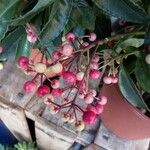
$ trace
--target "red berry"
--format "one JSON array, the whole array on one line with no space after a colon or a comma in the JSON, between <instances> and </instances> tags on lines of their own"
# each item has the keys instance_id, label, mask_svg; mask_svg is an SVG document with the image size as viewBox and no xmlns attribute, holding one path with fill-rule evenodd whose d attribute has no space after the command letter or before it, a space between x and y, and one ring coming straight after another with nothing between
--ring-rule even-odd
<instances>
[{"instance_id":1,"label":"red berry","mask_svg":"<svg viewBox=\"0 0 150 150\"><path fill-rule=\"evenodd\" d=\"M100 71L96 69L92 69L94 70L91 70L89 74L90 78L90 79L95 80L99 78L100 76Z\"/></svg>"},{"instance_id":2,"label":"red berry","mask_svg":"<svg viewBox=\"0 0 150 150\"><path fill-rule=\"evenodd\" d=\"M106 76L103 78L103 82L106 84L111 84L112 82L112 78L110 76Z\"/></svg>"},{"instance_id":3,"label":"red berry","mask_svg":"<svg viewBox=\"0 0 150 150\"><path fill-rule=\"evenodd\" d=\"M88 110L84 112L83 117L83 121L88 124L90 125L95 123L96 119L96 114L92 111Z\"/></svg>"},{"instance_id":4,"label":"red berry","mask_svg":"<svg viewBox=\"0 0 150 150\"><path fill-rule=\"evenodd\" d=\"M29 81L25 82L25 83L23 87L24 91L28 93L34 92L36 90L37 86L35 82L33 81Z\"/></svg>"},{"instance_id":5,"label":"red berry","mask_svg":"<svg viewBox=\"0 0 150 150\"><path fill-rule=\"evenodd\" d=\"M87 106L86 110L90 111L94 111L92 112L96 113L96 108L94 106L88 105L88 108Z\"/></svg>"},{"instance_id":6,"label":"red berry","mask_svg":"<svg viewBox=\"0 0 150 150\"><path fill-rule=\"evenodd\" d=\"M25 56L21 56L20 58L19 56L18 63L18 64L22 69L27 70L29 63L29 59Z\"/></svg>"},{"instance_id":7,"label":"red berry","mask_svg":"<svg viewBox=\"0 0 150 150\"><path fill-rule=\"evenodd\" d=\"M65 44L64 46L63 44L62 53L63 55L69 57L72 55L73 51L73 47L69 44Z\"/></svg>"},{"instance_id":8,"label":"red berry","mask_svg":"<svg viewBox=\"0 0 150 150\"><path fill-rule=\"evenodd\" d=\"M71 83L75 83L76 81L76 76L73 72L67 71L63 73L63 77L66 82Z\"/></svg>"},{"instance_id":9,"label":"red berry","mask_svg":"<svg viewBox=\"0 0 150 150\"><path fill-rule=\"evenodd\" d=\"M51 93L55 98L57 98L61 96L63 92L63 90L59 88L55 89L53 89Z\"/></svg>"},{"instance_id":10,"label":"red berry","mask_svg":"<svg viewBox=\"0 0 150 150\"><path fill-rule=\"evenodd\" d=\"M96 110L96 114L101 114L102 113L104 108L103 105L98 104L95 106Z\"/></svg>"},{"instance_id":11,"label":"red berry","mask_svg":"<svg viewBox=\"0 0 150 150\"><path fill-rule=\"evenodd\" d=\"M96 34L94 33L90 33L89 41L95 41L96 39Z\"/></svg>"},{"instance_id":12,"label":"red berry","mask_svg":"<svg viewBox=\"0 0 150 150\"><path fill-rule=\"evenodd\" d=\"M70 42L74 41L76 37L75 34L70 32L71 33L68 33L65 37L66 40Z\"/></svg>"},{"instance_id":13,"label":"red berry","mask_svg":"<svg viewBox=\"0 0 150 150\"><path fill-rule=\"evenodd\" d=\"M41 85L40 87L39 85L37 92L38 96L42 97L45 96L45 95L50 93L50 88L46 85Z\"/></svg>"},{"instance_id":14,"label":"red berry","mask_svg":"<svg viewBox=\"0 0 150 150\"><path fill-rule=\"evenodd\" d=\"M86 81L84 80L80 81L78 81L76 82L77 88L81 90L85 90L86 86Z\"/></svg>"}]
</instances>

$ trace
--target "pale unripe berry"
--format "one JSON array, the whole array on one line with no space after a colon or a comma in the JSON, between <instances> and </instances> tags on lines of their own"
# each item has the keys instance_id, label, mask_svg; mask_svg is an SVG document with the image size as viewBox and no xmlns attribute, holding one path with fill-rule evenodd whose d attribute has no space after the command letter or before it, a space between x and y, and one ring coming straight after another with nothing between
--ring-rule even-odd
<instances>
[{"instance_id":1,"label":"pale unripe berry","mask_svg":"<svg viewBox=\"0 0 150 150\"><path fill-rule=\"evenodd\" d=\"M29 81L25 82L25 83L23 87L24 91L28 93L34 92L36 90L37 86L35 82L33 81Z\"/></svg>"},{"instance_id":2,"label":"pale unripe berry","mask_svg":"<svg viewBox=\"0 0 150 150\"><path fill-rule=\"evenodd\" d=\"M95 123L96 119L96 114L92 111L88 110L84 112L83 117L83 121L88 124L91 125Z\"/></svg>"},{"instance_id":3,"label":"pale unripe berry","mask_svg":"<svg viewBox=\"0 0 150 150\"><path fill-rule=\"evenodd\" d=\"M55 98L57 98L61 96L63 92L63 90L59 88L55 89L53 89L51 93Z\"/></svg>"},{"instance_id":4,"label":"pale unripe berry","mask_svg":"<svg viewBox=\"0 0 150 150\"><path fill-rule=\"evenodd\" d=\"M48 66L44 73L47 77L53 77L57 74L54 72L53 71L51 65L49 68Z\"/></svg>"},{"instance_id":5,"label":"pale unripe berry","mask_svg":"<svg viewBox=\"0 0 150 150\"><path fill-rule=\"evenodd\" d=\"M72 55L73 51L73 47L69 44L64 44L62 49L62 53L63 55L68 57Z\"/></svg>"},{"instance_id":6,"label":"pale unripe berry","mask_svg":"<svg viewBox=\"0 0 150 150\"><path fill-rule=\"evenodd\" d=\"M60 87L60 81L58 80L53 80L51 83L52 88L56 89Z\"/></svg>"},{"instance_id":7,"label":"pale unripe berry","mask_svg":"<svg viewBox=\"0 0 150 150\"><path fill-rule=\"evenodd\" d=\"M0 70L3 70L4 66L3 67L3 63L0 63Z\"/></svg>"},{"instance_id":8,"label":"pale unripe berry","mask_svg":"<svg viewBox=\"0 0 150 150\"><path fill-rule=\"evenodd\" d=\"M76 37L75 34L70 32L71 33L68 33L65 37L66 40L70 42L74 41Z\"/></svg>"},{"instance_id":9,"label":"pale unripe berry","mask_svg":"<svg viewBox=\"0 0 150 150\"><path fill-rule=\"evenodd\" d=\"M103 82L106 84L111 84L112 82L112 78L110 76L106 76L103 78Z\"/></svg>"},{"instance_id":10,"label":"pale unripe berry","mask_svg":"<svg viewBox=\"0 0 150 150\"><path fill-rule=\"evenodd\" d=\"M98 103L102 105L105 105L107 102L107 97L103 96L99 96L100 101Z\"/></svg>"},{"instance_id":11,"label":"pale unripe berry","mask_svg":"<svg viewBox=\"0 0 150 150\"><path fill-rule=\"evenodd\" d=\"M50 93L50 88L46 85L41 85L40 87L39 85L37 92L38 96L42 97L45 96L45 95Z\"/></svg>"},{"instance_id":12,"label":"pale unripe berry","mask_svg":"<svg viewBox=\"0 0 150 150\"><path fill-rule=\"evenodd\" d=\"M99 55L94 55L93 59L92 57L92 62L98 63L100 59Z\"/></svg>"},{"instance_id":13,"label":"pale unripe berry","mask_svg":"<svg viewBox=\"0 0 150 150\"><path fill-rule=\"evenodd\" d=\"M93 97L95 97L97 93L96 90L92 89L91 88L88 92L88 93L92 93Z\"/></svg>"},{"instance_id":14,"label":"pale unripe berry","mask_svg":"<svg viewBox=\"0 0 150 150\"><path fill-rule=\"evenodd\" d=\"M20 56L18 60L18 66L23 69L26 70L28 67L29 63L29 59L25 56Z\"/></svg>"},{"instance_id":15,"label":"pale unripe berry","mask_svg":"<svg viewBox=\"0 0 150 150\"><path fill-rule=\"evenodd\" d=\"M95 80L99 78L100 76L100 71L95 69L92 70L91 69L89 75L90 79Z\"/></svg>"},{"instance_id":16,"label":"pale unripe berry","mask_svg":"<svg viewBox=\"0 0 150 150\"><path fill-rule=\"evenodd\" d=\"M75 116L70 114L70 116L68 122L70 123L74 123L75 121Z\"/></svg>"},{"instance_id":17,"label":"pale unripe berry","mask_svg":"<svg viewBox=\"0 0 150 150\"><path fill-rule=\"evenodd\" d=\"M102 113L104 109L103 105L98 104L95 106L96 110L96 114L101 114Z\"/></svg>"},{"instance_id":18,"label":"pale unripe berry","mask_svg":"<svg viewBox=\"0 0 150 150\"><path fill-rule=\"evenodd\" d=\"M66 122L70 119L70 115L65 113L61 115L63 116L61 117L62 121Z\"/></svg>"},{"instance_id":19,"label":"pale unripe berry","mask_svg":"<svg viewBox=\"0 0 150 150\"><path fill-rule=\"evenodd\" d=\"M63 77L66 82L71 83L75 83L76 81L76 76L73 72L67 71L63 73Z\"/></svg>"},{"instance_id":20,"label":"pale unripe berry","mask_svg":"<svg viewBox=\"0 0 150 150\"><path fill-rule=\"evenodd\" d=\"M92 93L89 93L85 95L84 100L86 104L91 104L93 102L94 98Z\"/></svg>"},{"instance_id":21,"label":"pale unripe berry","mask_svg":"<svg viewBox=\"0 0 150 150\"><path fill-rule=\"evenodd\" d=\"M96 71L99 67L98 63L92 62L90 65L90 69L96 69Z\"/></svg>"},{"instance_id":22,"label":"pale unripe berry","mask_svg":"<svg viewBox=\"0 0 150 150\"><path fill-rule=\"evenodd\" d=\"M51 114L57 114L59 111L59 107L58 107L54 105L50 105L49 109L48 109Z\"/></svg>"},{"instance_id":23,"label":"pale unripe berry","mask_svg":"<svg viewBox=\"0 0 150 150\"><path fill-rule=\"evenodd\" d=\"M149 54L145 57L145 61L149 64L150 64L150 54Z\"/></svg>"},{"instance_id":24,"label":"pale unripe berry","mask_svg":"<svg viewBox=\"0 0 150 150\"><path fill-rule=\"evenodd\" d=\"M75 124L76 126L76 130L79 132L83 131L85 128L85 123L83 121L79 121Z\"/></svg>"},{"instance_id":25,"label":"pale unripe berry","mask_svg":"<svg viewBox=\"0 0 150 150\"><path fill-rule=\"evenodd\" d=\"M112 77L111 81L113 82L111 83L115 83L113 84L118 83L118 77Z\"/></svg>"},{"instance_id":26,"label":"pale unripe berry","mask_svg":"<svg viewBox=\"0 0 150 150\"><path fill-rule=\"evenodd\" d=\"M78 94L78 98L83 99L85 96L84 92L79 92Z\"/></svg>"},{"instance_id":27,"label":"pale unripe berry","mask_svg":"<svg viewBox=\"0 0 150 150\"><path fill-rule=\"evenodd\" d=\"M63 68L62 64L60 63L56 63L55 65L51 66L51 71L55 73L56 74L58 74L62 72Z\"/></svg>"},{"instance_id":28,"label":"pale unripe berry","mask_svg":"<svg viewBox=\"0 0 150 150\"><path fill-rule=\"evenodd\" d=\"M37 63L36 65L35 63L35 71L38 73L44 73L45 72L47 68L45 64L41 63Z\"/></svg>"},{"instance_id":29,"label":"pale unripe berry","mask_svg":"<svg viewBox=\"0 0 150 150\"><path fill-rule=\"evenodd\" d=\"M0 55L3 51L3 47L0 46Z\"/></svg>"},{"instance_id":30,"label":"pale unripe berry","mask_svg":"<svg viewBox=\"0 0 150 150\"><path fill-rule=\"evenodd\" d=\"M96 34L94 33L90 33L89 41L95 41L96 39Z\"/></svg>"},{"instance_id":31,"label":"pale unripe berry","mask_svg":"<svg viewBox=\"0 0 150 150\"><path fill-rule=\"evenodd\" d=\"M82 80L84 76L84 72L78 72L76 75L77 80L80 81Z\"/></svg>"},{"instance_id":32,"label":"pale unripe berry","mask_svg":"<svg viewBox=\"0 0 150 150\"><path fill-rule=\"evenodd\" d=\"M50 105L52 101L53 103L54 99L54 98L52 94L48 94L44 96L44 102L46 105Z\"/></svg>"}]
</instances>

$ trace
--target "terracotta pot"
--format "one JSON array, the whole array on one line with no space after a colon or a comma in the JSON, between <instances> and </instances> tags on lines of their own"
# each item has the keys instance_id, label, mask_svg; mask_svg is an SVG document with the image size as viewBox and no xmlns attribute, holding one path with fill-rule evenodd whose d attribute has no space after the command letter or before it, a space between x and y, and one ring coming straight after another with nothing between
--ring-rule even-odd
<instances>
[{"instance_id":1,"label":"terracotta pot","mask_svg":"<svg viewBox=\"0 0 150 150\"><path fill-rule=\"evenodd\" d=\"M108 102L105 106L104 111L101 116L101 118L105 126L111 131L118 136L122 138L133 140L141 139L150 138L150 119L137 109L130 104L123 96L120 91L118 85L110 85L108 86L104 86L102 90L102 95L103 95L107 96L108 100Z\"/></svg>"}]
</instances>

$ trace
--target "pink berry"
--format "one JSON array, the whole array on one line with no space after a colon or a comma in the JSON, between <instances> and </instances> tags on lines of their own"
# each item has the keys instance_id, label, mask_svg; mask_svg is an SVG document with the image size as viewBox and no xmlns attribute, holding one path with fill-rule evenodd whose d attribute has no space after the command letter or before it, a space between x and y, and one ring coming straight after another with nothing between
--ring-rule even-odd
<instances>
[{"instance_id":1,"label":"pink berry","mask_svg":"<svg viewBox=\"0 0 150 150\"><path fill-rule=\"evenodd\" d=\"M96 112L96 108L94 106L88 105L88 108L87 106L86 110L93 111L95 114Z\"/></svg>"},{"instance_id":2,"label":"pink berry","mask_svg":"<svg viewBox=\"0 0 150 150\"><path fill-rule=\"evenodd\" d=\"M86 81L84 80L80 81L78 81L76 82L77 88L79 88L81 90L85 90L86 86Z\"/></svg>"},{"instance_id":3,"label":"pink berry","mask_svg":"<svg viewBox=\"0 0 150 150\"><path fill-rule=\"evenodd\" d=\"M98 63L100 59L99 55L94 55L93 59L92 57L92 62Z\"/></svg>"},{"instance_id":4,"label":"pink berry","mask_svg":"<svg viewBox=\"0 0 150 150\"><path fill-rule=\"evenodd\" d=\"M91 89L87 92L90 93L94 96L92 97L95 97L97 93L96 91L97 90Z\"/></svg>"},{"instance_id":5,"label":"pink berry","mask_svg":"<svg viewBox=\"0 0 150 150\"><path fill-rule=\"evenodd\" d=\"M88 110L84 112L83 117L83 121L88 124L90 125L95 123L96 119L96 114L92 111Z\"/></svg>"},{"instance_id":6,"label":"pink berry","mask_svg":"<svg viewBox=\"0 0 150 150\"><path fill-rule=\"evenodd\" d=\"M96 110L96 114L101 114L102 113L104 109L103 105L98 104L95 106Z\"/></svg>"},{"instance_id":7,"label":"pink berry","mask_svg":"<svg viewBox=\"0 0 150 150\"><path fill-rule=\"evenodd\" d=\"M0 53L4 52L3 51L3 47L0 46Z\"/></svg>"},{"instance_id":8,"label":"pink berry","mask_svg":"<svg viewBox=\"0 0 150 150\"><path fill-rule=\"evenodd\" d=\"M25 56L21 56L20 58L19 56L18 63L18 64L22 69L27 70L29 63L29 59Z\"/></svg>"},{"instance_id":9,"label":"pink berry","mask_svg":"<svg viewBox=\"0 0 150 150\"><path fill-rule=\"evenodd\" d=\"M60 87L60 81L58 80L52 80L51 84L52 88L56 89Z\"/></svg>"},{"instance_id":10,"label":"pink berry","mask_svg":"<svg viewBox=\"0 0 150 150\"><path fill-rule=\"evenodd\" d=\"M107 97L103 96L99 96L100 101L98 103L102 105L105 105L107 102Z\"/></svg>"},{"instance_id":11,"label":"pink berry","mask_svg":"<svg viewBox=\"0 0 150 150\"><path fill-rule=\"evenodd\" d=\"M31 43L35 44L35 43L37 40L37 35L29 34L31 35L27 35L27 40Z\"/></svg>"},{"instance_id":12,"label":"pink berry","mask_svg":"<svg viewBox=\"0 0 150 150\"><path fill-rule=\"evenodd\" d=\"M113 84L118 83L118 78L116 77L112 77L112 83L115 83Z\"/></svg>"},{"instance_id":13,"label":"pink berry","mask_svg":"<svg viewBox=\"0 0 150 150\"><path fill-rule=\"evenodd\" d=\"M37 92L38 96L42 97L45 96L45 95L50 93L50 88L46 85L41 85L40 87L39 85Z\"/></svg>"},{"instance_id":14,"label":"pink berry","mask_svg":"<svg viewBox=\"0 0 150 150\"><path fill-rule=\"evenodd\" d=\"M81 48L86 48L90 45L89 44L88 42L84 42L81 44Z\"/></svg>"},{"instance_id":15,"label":"pink berry","mask_svg":"<svg viewBox=\"0 0 150 150\"><path fill-rule=\"evenodd\" d=\"M53 89L51 93L55 98L57 98L61 96L63 92L63 90L59 88L55 89Z\"/></svg>"},{"instance_id":16,"label":"pink berry","mask_svg":"<svg viewBox=\"0 0 150 150\"><path fill-rule=\"evenodd\" d=\"M89 93L85 95L84 100L86 104L91 104L93 102L94 98L92 93Z\"/></svg>"},{"instance_id":17,"label":"pink berry","mask_svg":"<svg viewBox=\"0 0 150 150\"><path fill-rule=\"evenodd\" d=\"M96 69L96 71L99 67L98 63L92 62L90 65L90 69Z\"/></svg>"},{"instance_id":18,"label":"pink berry","mask_svg":"<svg viewBox=\"0 0 150 150\"><path fill-rule=\"evenodd\" d=\"M60 51L54 51L52 54L52 59L53 61L57 61L62 55Z\"/></svg>"},{"instance_id":19,"label":"pink berry","mask_svg":"<svg viewBox=\"0 0 150 150\"><path fill-rule=\"evenodd\" d=\"M68 33L65 37L66 40L70 42L74 41L76 37L75 34L70 32L71 33Z\"/></svg>"},{"instance_id":20,"label":"pink berry","mask_svg":"<svg viewBox=\"0 0 150 150\"><path fill-rule=\"evenodd\" d=\"M64 44L62 50L62 54L65 56L70 57L72 55L73 51L73 47L69 44Z\"/></svg>"},{"instance_id":21,"label":"pink berry","mask_svg":"<svg viewBox=\"0 0 150 150\"><path fill-rule=\"evenodd\" d=\"M92 69L92 71L91 69L89 75L90 79L95 80L99 78L100 76L100 71L96 69Z\"/></svg>"},{"instance_id":22,"label":"pink berry","mask_svg":"<svg viewBox=\"0 0 150 150\"><path fill-rule=\"evenodd\" d=\"M96 39L96 34L94 33L90 33L89 41L95 41Z\"/></svg>"},{"instance_id":23,"label":"pink berry","mask_svg":"<svg viewBox=\"0 0 150 150\"><path fill-rule=\"evenodd\" d=\"M83 99L85 96L84 91L83 93L82 91L78 93L78 98Z\"/></svg>"},{"instance_id":24,"label":"pink berry","mask_svg":"<svg viewBox=\"0 0 150 150\"><path fill-rule=\"evenodd\" d=\"M37 86L35 82L33 81L29 81L25 82L25 83L23 87L24 91L28 93L34 92L36 90Z\"/></svg>"},{"instance_id":25,"label":"pink berry","mask_svg":"<svg viewBox=\"0 0 150 150\"><path fill-rule=\"evenodd\" d=\"M63 77L66 82L71 83L75 83L76 81L76 76L73 72L67 71L63 73Z\"/></svg>"},{"instance_id":26,"label":"pink berry","mask_svg":"<svg viewBox=\"0 0 150 150\"><path fill-rule=\"evenodd\" d=\"M103 78L103 82L106 84L111 84L112 82L112 78L110 76L106 76Z\"/></svg>"},{"instance_id":27,"label":"pink berry","mask_svg":"<svg viewBox=\"0 0 150 150\"><path fill-rule=\"evenodd\" d=\"M84 72L78 72L76 75L77 80L79 81L83 80L84 74Z\"/></svg>"}]
</instances>

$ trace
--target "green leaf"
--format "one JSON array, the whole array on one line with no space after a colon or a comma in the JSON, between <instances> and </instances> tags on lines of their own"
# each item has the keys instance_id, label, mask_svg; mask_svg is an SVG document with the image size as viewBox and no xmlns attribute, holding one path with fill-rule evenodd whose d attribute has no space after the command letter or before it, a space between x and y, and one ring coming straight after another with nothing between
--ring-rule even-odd
<instances>
[{"instance_id":1,"label":"green leaf","mask_svg":"<svg viewBox=\"0 0 150 150\"><path fill-rule=\"evenodd\" d=\"M65 35L72 30L75 25L76 27L76 25L73 21L71 17L70 17L67 24L66 24L65 28L63 32L63 35Z\"/></svg>"},{"instance_id":2,"label":"green leaf","mask_svg":"<svg viewBox=\"0 0 150 150\"><path fill-rule=\"evenodd\" d=\"M148 22L150 19L143 11L143 9L136 5L132 2L129 0L93 0L94 3L101 9L106 13L110 15L121 19L124 20L137 23L141 24L148 23Z\"/></svg>"},{"instance_id":3,"label":"green leaf","mask_svg":"<svg viewBox=\"0 0 150 150\"><path fill-rule=\"evenodd\" d=\"M133 38L129 38L125 40L118 44L117 49L116 47L116 52L120 53L119 52L123 49L126 49L128 47L133 47L137 48L143 45L144 43L144 39Z\"/></svg>"},{"instance_id":4,"label":"green leaf","mask_svg":"<svg viewBox=\"0 0 150 150\"><path fill-rule=\"evenodd\" d=\"M57 0L53 5L52 10L50 16L50 18L46 25L44 27L40 34L41 41L45 44L45 43L49 43L47 42L55 39L55 38L59 36L62 31L64 30L65 26L67 23L70 16L70 13L72 9L72 0Z\"/></svg>"},{"instance_id":5,"label":"green leaf","mask_svg":"<svg viewBox=\"0 0 150 150\"><path fill-rule=\"evenodd\" d=\"M16 29L15 30L8 34L8 36L6 36L6 38L1 42L1 46L2 46L4 50L3 53L0 54L0 60L5 60L9 58L10 56L13 57L15 56L16 50L16 45L18 41L18 40L23 33L25 32L23 27L20 27Z\"/></svg>"},{"instance_id":6,"label":"green leaf","mask_svg":"<svg viewBox=\"0 0 150 150\"><path fill-rule=\"evenodd\" d=\"M142 97L135 85L133 81L127 72L123 65L120 66L119 79L119 87L123 95L127 100L128 101L134 106L136 107L143 108L149 110Z\"/></svg>"},{"instance_id":7,"label":"green leaf","mask_svg":"<svg viewBox=\"0 0 150 150\"><path fill-rule=\"evenodd\" d=\"M18 60L19 57L21 56L25 56L29 57L31 48L32 48L32 44L28 41L25 34L23 35L19 38L18 46L17 44L16 54L15 61Z\"/></svg>"},{"instance_id":8,"label":"green leaf","mask_svg":"<svg viewBox=\"0 0 150 150\"><path fill-rule=\"evenodd\" d=\"M71 16L74 21L75 22L85 28L90 30L94 30L95 26L95 20L96 18L93 12L91 7L89 5L85 0L82 0L78 1L74 1L74 6L73 10L71 14Z\"/></svg>"},{"instance_id":9,"label":"green leaf","mask_svg":"<svg viewBox=\"0 0 150 150\"><path fill-rule=\"evenodd\" d=\"M9 24L5 21L11 20L19 10L21 5L22 7L23 3L21 0L8 0L10 1L5 0L1 0L0 3L0 40L4 38L6 32L7 32Z\"/></svg>"},{"instance_id":10,"label":"green leaf","mask_svg":"<svg viewBox=\"0 0 150 150\"><path fill-rule=\"evenodd\" d=\"M12 24L10 25L14 25L23 24L29 22L30 19L31 21L31 19L42 11L49 6L55 1L53 0L38 0L37 4L35 5L33 9L28 12L24 15L19 17L20 18L15 19L10 22Z\"/></svg>"},{"instance_id":11,"label":"green leaf","mask_svg":"<svg viewBox=\"0 0 150 150\"><path fill-rule=\"evenodd\" d=\"M145 55L141 53L141 54L138 58L135 69L135 73L137 80L139 84L143 89L144 90L150 93L150 65L148 65L145 61Z\"/></svg>"}]
</instances>

